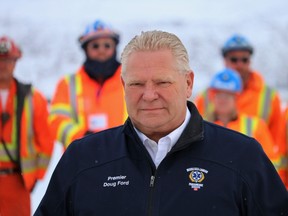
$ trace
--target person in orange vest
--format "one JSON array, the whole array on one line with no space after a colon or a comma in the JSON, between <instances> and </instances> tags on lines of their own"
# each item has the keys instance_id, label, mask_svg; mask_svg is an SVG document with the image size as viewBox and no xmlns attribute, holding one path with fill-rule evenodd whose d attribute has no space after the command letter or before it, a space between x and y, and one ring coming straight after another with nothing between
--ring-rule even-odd
<instances>
[{"instance_id":1,"label":"person in orange vest","mask_svg":"<svg viewBox=\"0 0 288 216\"><path fill-rule=\"evenodd\" d=\"M87 59L75 74L67 75L62 79L59 82L51 102L51 110L49 118L53 133L54 138L62 143L65 150L72 141L85 135L122 124L126 120L127 114L124 99L124 93L120 78L121 68L120 64L116 58L116 51L119 40L119 34L107 24L100 20L96 21L88 25L84 33L80 36L79 41Z\"/></svg>"},{"instance_id":2,"label":"person in orange vest","mask_svg":"<svg viewBox=\"0 0 288 216\"><path fill-rule=\"evenodd\" d=\"M217 124L239 132L254 138L262 145L263 149L274 165L279 160L277 152L277 146L275 146L272 136L264 120L258 117L254 116L250 116L243 113L237 109L237 96L241 93L242 89L242 82L241 78L236 71L226 68L220 71L215 74L212 80L208 89L214 109L212 114L206 119ZM285 176L281 176L282 180L285 181Z\"/></svg>"},{"instance_id":3,"label":"person in orange vest","mask_svg":"<svg viewBox=\"0 0 288 216\"><path fill-rule=\"evenodd\" d=\"M276 167L283 167L284 163L285 153L280 151L282 148L279 142L279 133L281 125L279 120L281 117L281 104L280 97L277 91L266 84L260 73L252 69L251 68L251 58L254 50L251 44L244 36L236 34L229 38L222 47L222 53L224 60L225 67L235 70L241 76L243 85L243 90L237 97L237 107L240 112L245 114L262 118L267 124L273 138L275 145L277 145L280 157ZM204 118L207 118L214 109L209 97L208 91L206 89L197 96L195 100L195 104Z\"/></svg>"},{"instance_id":4,"label":"person in orange vest","mask_svg":"<svg viewBox=\"0 0 288 216\"><path fill-rule=\"evenodd\" d=\"M31 212L30 195L38 179L43 179L50 160L53 149L53 140L49 131L47 102L40 92L30 85L19 82L13 75L17 60L21 57L22 53L20 49L11 38L2 35L0 38L0 112L1 116L0 129L0 215L13 215L30 216Z\"/></svg>"},{"instance_id":5,"label":"person in orange vest","mask_svg":"<svg viewBox=\"0 0 288 216\"><path fill-rule=\"evenodd\" d=\"M284 168L286 168L286 187L288 190L288 106L284 109L283 114L283 116L281 126L282 124L281 130L281 134L280 138L282 143L282 145L281 145L283 149L282 151L285 152L285 157L286 155L284 162L285 160L285 164Z\"/></svg>"}]
</instances>

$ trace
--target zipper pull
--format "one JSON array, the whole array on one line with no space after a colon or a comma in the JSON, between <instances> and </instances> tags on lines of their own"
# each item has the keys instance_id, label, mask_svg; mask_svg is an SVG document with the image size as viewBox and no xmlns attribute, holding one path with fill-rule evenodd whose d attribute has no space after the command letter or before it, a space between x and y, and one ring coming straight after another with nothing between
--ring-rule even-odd
<instances>
[{"instance_id":1,"label":"zipper pull","mask_svg":"<svg viewBox=\"0 0 288 216\"><path fill-rule=\"evenodd\" d=\"M154 187L155 176L151 176L150 181L150 187Z\"/></svg>"}]
</instances>

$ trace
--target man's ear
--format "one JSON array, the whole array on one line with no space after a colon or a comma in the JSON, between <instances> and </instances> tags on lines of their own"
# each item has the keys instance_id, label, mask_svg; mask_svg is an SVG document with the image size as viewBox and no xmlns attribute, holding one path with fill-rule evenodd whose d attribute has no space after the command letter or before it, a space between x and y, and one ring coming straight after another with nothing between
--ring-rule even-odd
<instances>
[{"instance_id":1,"label":"man's ear","mask_svg":"<svg viewBox=\"0 0 288 216\"><path fill-rule=\"evenodd\" d=\"M191 70L190 72L186 74L187 90L187 98L190 98L192 94L192 92L194 81L194 72Z\"/></svg>"}]
</instances>

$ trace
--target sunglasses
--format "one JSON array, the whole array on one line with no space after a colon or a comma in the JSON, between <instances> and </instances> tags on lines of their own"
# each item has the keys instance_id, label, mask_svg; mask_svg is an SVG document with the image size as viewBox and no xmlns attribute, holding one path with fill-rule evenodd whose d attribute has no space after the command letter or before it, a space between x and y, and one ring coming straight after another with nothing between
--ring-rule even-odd
<instances>
[{"instance_id":1,"label":"sunglasses","mask_svg":"<svg viewBox=\"0 0 288 216\"><path fill-rule=\"evenodd\" d=\"M240 61L243 63L248 63L250 59L247 57L238 58L236 57L229 57L230 62L235 63L236 63Z\"/></svg>"},{"instance_id":2,"label":"sunglasses","mask_svg":"<svg viewBox=\"0 0 288 216\"><path fill-rule=\"evenodd\" d=\"M111 48L112 48L112 44L110 43L94 43L90 46L94 49L97 50L98 49L102 46L103 47L107 50Z\"/></svg>"}]
</instances>

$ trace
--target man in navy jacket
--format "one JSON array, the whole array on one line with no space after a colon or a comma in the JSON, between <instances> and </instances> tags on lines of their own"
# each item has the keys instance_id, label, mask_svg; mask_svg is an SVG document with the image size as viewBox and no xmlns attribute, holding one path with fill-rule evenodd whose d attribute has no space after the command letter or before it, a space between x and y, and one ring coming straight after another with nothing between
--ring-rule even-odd
<instances>
[{"instance_id":1,"label":"man in navy jacket","mask_svg":"<svg viewBox=\"0 0 288 216\"><path fill-rule=\"evenodd\" d=\"M159 31L147 31L142 33L131 40L122 53L122 80L129 117L124 125L87 136L72 143L62 157L53 174L47 190L37 210L35 215L88 215L163 216L188 215L254 215L288 215L288 194L281 180L273 166L256 140L234 131L207 122L202 119L193 103L186 101L191 97L194 75L189 66L188 52L175 34Z\"/></svg>"}]
</instances>

